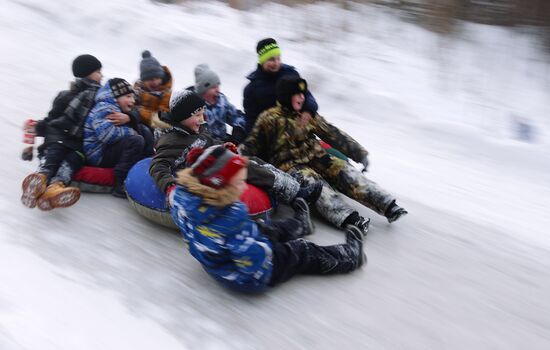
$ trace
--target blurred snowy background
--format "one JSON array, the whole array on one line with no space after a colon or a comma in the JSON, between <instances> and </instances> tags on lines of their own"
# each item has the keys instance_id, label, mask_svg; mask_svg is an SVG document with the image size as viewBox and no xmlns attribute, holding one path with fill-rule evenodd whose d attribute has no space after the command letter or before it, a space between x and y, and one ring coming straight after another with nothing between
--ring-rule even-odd
<instances>
[{"instance_id":1,"label":"blurred snowy background","mask_svg":"<svg viewBox=\"0 0 550 350\"><path fill-rule=\"evenodd\" d=\"M550 345L550 241L546 230L550 225L550 62L548 19L550 10L545 1L529 0L376 1L294 2L233 1L225 2L124 0L74 1L0 0L0 120L1 158L4 163L0 198L0 349L332 349L336 347L355 349L547 349ZM355 203L362 214L372 217L372 228L365 244L370 263L355 274L327 278L299 277L263 296L244 296L220 289L188 254L178 234L140 218L126 202L107 195L84 194L74 207L49 213L26 209L19 202L21 180L37 166L20 160L23 120L45 117L57 92L66 88L72 79L70 64L77 55L90 52L102 61L105 80L117 76L132 82L138 78L141 53L146 48L173 72L176 90L192 85L194 65L206 62L222 79L222 91L240 108L247 74L256 67L256 42L265 37L276 37L282 49L282 61L295 66L308 81L324 116L360 141L372 154L368 176L393 193L411 214L393 225ZM318 231L311 239L320 243L343 242L343 234L316 219Z\"/></svg>"}]
</instances>

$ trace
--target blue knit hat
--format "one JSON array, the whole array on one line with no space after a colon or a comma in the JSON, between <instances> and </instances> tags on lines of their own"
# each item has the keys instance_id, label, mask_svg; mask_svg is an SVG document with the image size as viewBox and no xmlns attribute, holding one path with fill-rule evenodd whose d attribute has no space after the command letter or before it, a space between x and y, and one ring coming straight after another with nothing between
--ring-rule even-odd
<instances>
[{"instance_id":1,"label":"blue knit hat","mask_svg":"<svg viewBox=\"0 0 550 350\"><path fill-rule=\"evenodd\" d=\"M164 70L158 61L151 55L150 51L146 50L142 52L142 60L140 64L140 79L143 81L152 79L157 78L164 78Z\"/></svg>"}]
</instances>

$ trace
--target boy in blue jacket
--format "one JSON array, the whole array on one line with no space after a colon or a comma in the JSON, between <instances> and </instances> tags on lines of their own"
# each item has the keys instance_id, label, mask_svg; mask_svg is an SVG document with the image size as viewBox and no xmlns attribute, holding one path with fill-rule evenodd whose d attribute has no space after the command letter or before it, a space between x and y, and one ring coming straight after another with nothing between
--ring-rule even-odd
<instances>
[{"instance_id":1,"label":"boy in blue jacket","mask_svg":"<svg viewBox=\"0 0 550 350\"><path fill-rule=\"evenodd\" d=\"M206 108L204 112L205 120L208 126L208 131L212 137L220 141L230 141L237 145L243 141L245 136L245 120L244 113L237 109L220 90L221 81L219 77L215 72L211 70L207 64L200 64L195 67L194 73L195 75L195 84L192 88L197 94L203 98L206 104ZM231 136L227 134L226 124L229 124L232 128Z\"/></svg>"},{"instance_id":2,"label":"boy in blue jacket","mask_svg":"<svg viewBox=\"0 0 550 350\"><path fill-rule=\"evenodd\" d=\"M88 164L101 167L114 167L115 179L115 186L112 193L115 197L125 198L124 181L130 168L140 160L153 154L153 136L148 127L141 123L137 112L134 108L135 101L133 88L127 81L119 78L112 78L97 92L96 103L86 119L84 127L84 150Z\"/></svg>"},{"instance_id":3,"label":"boy in blue jacket","mask_svg":"<svg viewBox=\"0 0 550 350\"><path fill-rule=\"evenodd\" d=\"M361 231L355 226L347 226L346 243L329 246L319 246L300 237L313 233L313 226L310 220L307 203L301 198L296 199L293 204L295 211L294 217L279 221L274 221L269 225L255 222L249 218L247 207L238 199L246 187L247 168L247 159L231 152L222 146L212 146L208 148L195 148L188 153L187 162L190 167L178 172L178 185L169 195L172 217L189 243L189 250L192 255L215 280L230 288L246 292L258 292L281 283L300 273L307 274L324 274L347 273L361 266L365 260Z\"/></svg>"}]
</instances>

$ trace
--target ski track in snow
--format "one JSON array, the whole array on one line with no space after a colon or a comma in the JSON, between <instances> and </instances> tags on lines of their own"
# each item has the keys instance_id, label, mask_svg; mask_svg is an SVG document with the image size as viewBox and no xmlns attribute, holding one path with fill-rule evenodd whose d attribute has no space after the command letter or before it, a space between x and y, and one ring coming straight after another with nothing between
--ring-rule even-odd
<instances>
[{"instance_id":1,"label":"ski track in snow","mask_svg":"<svg viewBox=\"0 0 550 350\"><path fill-rule=\"evenodd\" d=\"M0 350L39 349L307 349L360 348L383 349L547 349L550 344L550 242L543 228L549 227L550 192L548 138L548 66L539 59L529 37L504 29L478 25L464 26L463 39L445 42L448 51L437 50L437 36L400 21L381 8L358 6L346 13L330 4L293 8L272 4L252 12L239 12L214 2L161 5L142 0L84 2L64 0L54 2L30 1L4 1L0 18L0 87L2 118L0 154L5 163L0 198ZM105 79L117 76L133 81L137 76L141 50L148 49L174 72L176 90L193 84L193 66L205 62L220 75L226 95L239 108L246 75L255 66L254 48L257 40L270 35L280 40L285 62L295 65L308 80L321 107L320 112L364 144L372 155L368 176L392 192L411 214L393 225L356 203L352 204L373 221L365 246L369 261L363 269L345 276L323 277L299 276L261 296L248 296L221 289L186 251L180 235L139 218L126 201L99 194L85 194L74 207L48 213L25 209L19 202L21 179L37 165L20 161L22 121L30 117L39 118L47 112L57 91L67 88L72 58L87 51L103 61ZM534 144L513 140L510 129L510 116L513 112L529 118L537 130ZM343 234L316 218L317 231L310 239L323 245L343 242ZM346 30L341 30L340 19L347 19Z\"/></svg>"}]
</instances>

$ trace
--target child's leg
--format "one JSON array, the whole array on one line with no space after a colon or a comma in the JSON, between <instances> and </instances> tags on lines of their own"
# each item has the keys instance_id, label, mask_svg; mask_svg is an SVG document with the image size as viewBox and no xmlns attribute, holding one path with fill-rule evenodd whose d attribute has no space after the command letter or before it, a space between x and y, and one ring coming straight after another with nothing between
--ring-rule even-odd
<instances>
[{"instance_id":1,"label":"child's leg","mask_svg":"<svg viewBox=\"0 0 550 350\"><path fill-rule=\"evenodd\" d=\"M63 161L66 157L72 150L60 144L51 143L53 144L48 145L44 153L43 158L39 167L38 172L46 175L49 182L52 177L57 173Z\"/></svg>"},{"instance_id":2,"label":"child's leg","mask_svg":"<svg viewBox=\"0 0 550 350\"><path fill-rule=\"evenodd\" d=\"M22 181L22 193L21 200L24 205L30 208L34 208L36 206L38 198L43 195L52 176L57 172L67 153L71 151L71 150L60 144L49 144L40 156L40 164L37 172L29 175Z\"/></svg>"},{"instance_id":3,"label":"child's leg","mask_svg":"<svg viewBox=\"0 0 550 350\"><path fill-rule=\"evenodd\" d=\"M100 164L103 167L114 167L115 178L118 184L122 184L126 178L128 172L133 165L143 158L144 140L142 136L137 135L135 136L128 136L113 144L109 145L104 149L103 158Z\"/></svg>"},{"instance_id":4,"label":"child's leg","mask_svg":"<svg viewBox=\"0 0 550 350\"><path fill-rule=\"evenodd\" d=\"M262 234L268 237L273 243L278 242L285 242L299 238L299 234L302 230L298 228L301 226L299 220L292 218L281 220L274 220L269 224L267 224L260 222L257 223L260 230Z\"/></svg>"},{"instance_id":5,"label":"child's leg","mask_svg":"<svg viewBox=\"0 0 550 350\"><path fill-rule=\"evenodd\" d=\"M362 233L356 227L348 226L346 233L346 243L329 246L319 246L313 243L303 239L292 240L285 243L273 243L273 270L270 285L273 286L286 281L297 274L318 274L323 275L345 273L351 272L361 266L365 261L362 242Z\"/></svg>"},{"instance_id":6,"label":"child's leg","mask_svg":"<svg viewBox=\"0 0 550 350\"><path fill-rule=\"evenodd\" d=\"M84 156L81 152L71 151L65 158L54 177L51 178L50 184L44 193L37 201L37 207L42 210L47 211L56 208L65 208L73 205L80 199L80 189L75 187L67 187L70 183L74 174L84 165Z\"/></svg>"},{"instance_id":7,"label":"child's leg","mask_svg":"<svg viewBox=\"0 0 550 350\"><path fill-rule=\"evenodd\" d=\"M381 215L385 215L386 212L391 204L395 202L395 198L389 193L374 182L368 179L357 169L350 164L348 164L340 171L336 185L341 192L354 199Z\"/></svg>"},{"instance_id":8,"label":"child's leg","mask_svg":"<svg viewBox=\"0 0 550 350\"><path fill-rule=\"evenodd\" d=\"M85 160L84 154L80 152L76 151L70 151L65 158L61 164L56 174L52 178L50 182L53 183L58 182L62 182L66 186L68 186L72 180L73 177L80 169L84 164Z\"/></svg>"},{"instance_id":9,"label":"child's leg","mask_svg":"<svg viewBox=\"0 0 550 350\"><path fill-rule=\"evenodd\" d=\"M335 226L341 228L344 222L355 210L348 204L344 200L343 196L337 192L333 190L329 183L324 180L316 171L308 167L303 167L299 168L294 168L289 171L289 174L296 178L299 182L306 183L321 180L324 184L319 198L315 203L316 210L327 220Z\"/></svg>"}]
</instances>

